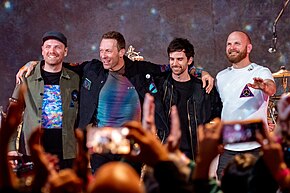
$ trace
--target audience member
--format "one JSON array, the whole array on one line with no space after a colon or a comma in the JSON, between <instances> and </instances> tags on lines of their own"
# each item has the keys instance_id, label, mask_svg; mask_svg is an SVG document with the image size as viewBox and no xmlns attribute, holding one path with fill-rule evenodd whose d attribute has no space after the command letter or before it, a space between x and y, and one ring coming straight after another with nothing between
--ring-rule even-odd
<instances>
[{"instance_id":1,"label":"audience member","mask_svg":"<svg viewBox=\"0 0 290 193\"><path fill-rule=\"evenodd\" d=\"M139 122L133 121L134 122L129 122L125 124L130 130L127 138L132 139L139 144L140 148L140 153L137 155L129 155L128 159L136 160L141 161L148 165L152 167L154 172L154 176L158 183L160 192L191 192L185 179L183 178L175 164L169 159L169 155L167 150L160 142L156 137L156 135L148 131L144 130Z\"/></svg>"},{"instance_id":2,"label":"audience member","mask_svg":"<svg viewBox=\"0 0 290 193\"><path fill-rule=\"evenodd\" d=\"M290 129L289 125L290 121L290 110L289 106L290 102L290 94L283 94L277 104L278 110L278 126L276 132L275 130L275 135L269 136L265 136L258 134L258 140L262 147L263 153L263 159L266 165L269 169L273 177L278 183L282 192L289 192L290 188L290 173L289 164L290 166L289 159L289 148L290 140L289 142L290 136Z\"/></svg>"},{"instance_id":3,"label":"audience member","mask_svg":"<svg viewBox=\"0 0 290 193\"><path fill-rule=\"evenodd\" d=\"M240 193L245 193L249 192L249 181L252 174L253 167L256 162L257 158L250 154L244 153L246 154L238 154L231 159L224 170L224 174L221 179L221 189L222 189L224 193L233 193L231 192Z\"/></svg>"},{"instance_id":4,"label":"audience member","mask_svg":"<svg viewBox=\"0 0 290 193\"><path fill-rule=\"evenodd\" d=\"M200 152L199 153L197 159L193 177L193 188L195 193L204 192L202 193L210 192L212 193L217 192L221 193L222 192L227 193L234 192L253 193L268 192L275 193L278 187L268 170L265 166L263 161L260 159L256 162L256 157L251 154L240 154L236 155L231 159L227 165L223 175L221 179L221 186L218 185L216 180L209 178L209 171L210 163L219 152L222 151L221 140L221 133L223 125L218 119L215 119L213 124L207 124L204 126L200 126L198 130ZM259 134L265 136L265 134Z\"/></svg>"},{"instance_id":5,"label":"audience member","mask_svg":"<svg viewBox=\"0 0 290 193\"><path fill-rule=\"evenodd\" d=\"M290 173L284 158L281 144L277 143L273 137L257 132L257 140L261 144L263 152L263 159L274 177L270 179L268 175L263 177L267 168L259 169L255 171L255 167L260 164L253 155L249 154L236 155L225 168L220 187L217 184L215 180L209 178L208 174L211 161L220 151L222 124L219 119L215 119L210 123L198 128L199 149L196 161L196 166L190 183L182 176L179 169L170 159L170 152L174 153L178 148L180 134L179 123L177 108L173 105L171 116L171 133L168 138L167 144L163 145L154 133L154 98L147 93L144 103L145 114L144 117L146 128L142 127L141 123L136 121L128 122L124 125L130 129L127 138L138 144L140 148L140 152L133 152L125 157L129 159L140 161L145 163L153 169L153 174L158 185L154 192L165 193L170 192L193 193L204 192L218 193L237 192L253 193L260 192L276 192L277 188L276 184L271 182L276 180L279 184L282 192L288 192L290 181ZM50 162L44 149L40 142L43 131L41 128L36 128L31 134L28 144L31 154L31 158L34 164L31 181L26 181L24 186L18 183L19 181L16 175L12 173L11 168L8 163L7 152L9 139L14 133L21 120L22 113L21 109L22 103L21 97L17 103L13 103L9 106L6 119L2 122L0 130L0 153L1 157L0 162L0 188L1 192L51 192L59 193L66 192L72 193L83 192L117 192L134 192L138 193L149 192L147 188L145 188L138 175L131 166L120 162L114 162L103 165L96 173L93 179L87 171L88 157L85 145L85 136L82 130L76 129L76 138L78 142L78 153L74 163L73 169L64 169L58 172L54 166L54 163ZM256 172L260 172L261 182L253 181ZM284 113L286 113L288 108L284 108Z\"/></svg>"},{"instance_id":6,"label":"audience member","mask_svg":"<svg viewBox=\"0 0 290 193\"><path fill-rule=\"evenodd\" d=\"M21 106L23 103L23 98L19 97L18 103L14 103L9 106L7 110L7 116L1 120L0 137L0 192L18 192L17 189L18 184L16 176L13 172L8 161L8 146L10 138L12 137L21 121L22 113Z\"/></svg>"},{"instance_id":7,"label":"audience member","mask_svg":"<svg viewBox=\"0 0 290 193\"><path fill-rule=\"evenodd\" d=\"M104 164L97 172L96 172L94 177L95 179L90 185L88 189L88 193L145 193L145 191L144 187L142 183L140 183L140 177L132 167L126 163L122 162L112 162Z\"/></svg>"}]
</instances>

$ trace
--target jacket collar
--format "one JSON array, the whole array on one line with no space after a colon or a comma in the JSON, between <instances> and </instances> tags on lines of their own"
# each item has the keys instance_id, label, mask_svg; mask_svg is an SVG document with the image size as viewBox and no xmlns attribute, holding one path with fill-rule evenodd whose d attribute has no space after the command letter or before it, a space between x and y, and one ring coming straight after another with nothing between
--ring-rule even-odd
<instances>
[{"instance_id":1,"label":"jacket collar","mask_svg":"<svg viewBox=\"0 0 290 193\"><path fill-rule=\"evenodd\" d=\"M34 80L38 80L42 79L41 73L41 69L44 64L44 60L40 61L39 61L34 70L34 72L32 76ZM62 70L61 77L68 79L70 79L70 77L67 69L63 67L62 66Z\"/></svg>"}]
</instances>

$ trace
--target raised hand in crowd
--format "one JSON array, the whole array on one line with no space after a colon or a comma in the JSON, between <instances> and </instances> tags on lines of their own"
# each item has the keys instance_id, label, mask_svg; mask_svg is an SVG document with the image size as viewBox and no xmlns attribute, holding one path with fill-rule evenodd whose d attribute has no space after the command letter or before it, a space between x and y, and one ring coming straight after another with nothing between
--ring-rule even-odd
<instances>
[{"instance_id":1,"label":"raised hand in crowd","mask_svg":"<svg viewBox=\"0 0 290 193\"><path fill-rule=\"evenodd\" d=\"M172 153L177 151L179 147L180 140L181 134L179 119L177 110L176 106L173 106L171 112L171 126L170 133L166 141L165 148L166 146L167 155L170 151ZM156 127L154 117L155 106L154 101L154 97L147 93L144 100L143 108L143 112L142 127L148 132L156 136ZM137 123L133 123L135 127L137 127L141 129L141 125L137 126L139 125ZM157 145L161 148L160 149L164 149L164 147L162 147L161 143ZM146 133L145 131L142 135L143 135L147 134ZM153 165L149 164L147 164L151 166ZM130 124L133 122L129 123ZM128 122L126 125L127 126ZM160 151L163 152L162 150Z\"/></svg>"},{"instance_id":2,"label":"raised hand in crowd","mask_svg":"<svg viewBox=\"0 0 290 193\"><path fill-rule=\"evenodd\" d=\"M166 146L168 151L173 153L174 152L179 151L179 148L181 136L181 131L180 126L179 117L177 109L177 108L175 105L171 107L171 118L170 133L167 139L166 140L165 146Z\"/></svg>"},{"instance_id":3,"label":"raised hand in crowd","mask_svg":"<svg viewBox=\"0 0 290 193\"><path fill-rule=\"evenodd\" d=\"M6 118L2 119L2 121L0 131L0 189L5 190L10 189L11 191L15 188L17 187L17 179L16 175L12 172L12 169L8 161L8 146L10 139L16 132L17 128L21 121L22 113L22 109L19 107L21 106L23 102L23 98L21 98L17 101L19 102L11 103L7 111L7 115Z\"/></svg>"},{"instance_id":4,"label":"raised hand in crowd","mask_svg":"<svg viewBox=\"0 0 290 193\"><path fill-rule=\"evenodd\" d=\"M149 116L154 114L154 101L149 94L147 94L145 100L149 100L144 104L150 106L150 108L143 107L145 110L144 115L149 117L143 117L146 121L147 129L142 128L141 123L133 121L126 123L125 126L129 128L129 133L127 137L135 142L140 145L140 150L139 154L131 154L127 156L127 158L139 161L144 163L153 168L153 174L158 185L158 192L191 192L186 181L174 163L170 160L168 148L161 144L155 133L154 134L150 128L155 128L154 116ZM171 113L172 127L179 129L179 120L177 111L175 106L173 108L173 113ZM177 149L178 145L179 137L172 137L169 145L172 150ZM174 128L172 134L179 134ZM148 191L148 188L146 192L155 192L154 190ZM150 111L148 112L145 111L150 109Z\"/></svg>"},{"instance_id":5,"label":"raised hand in crowd","mask_svg":"<svg viewBox=\"0 0 290 193\"><path fill-rule=\"evenodd\" d=\"M277 104L278 116L278 126L275 130L275 136L274 136L279 143L283 143L286 142L287 144L287 137L290 136L290 97L289 93L287 94L283 94Z\"/></svg>"},{"instance_id":6,"label":"raised hand in crowd","mask_svg":"<svg viewBox=\"0 0 290 193\"><path fill-rule=\"evenodd\" d=\"M164 143L164 146L167 150L169 154L169 159L175 163L179 170L186 177L184 178L189 179L190 174L194 166L194 162L188 158L187 157L186 155L179 150L180 141L181 137L181 133L179 117L177 109L175 105L171 107L171 114L170 112L171 120L170 131L169 135ZM143 120L142 124L143 128L145 128L155 134L156 128L154 118L155 105L154 104L154 98L150 94L146 94L144 101L143 108Z\"/></svg>"},{"instance_id":7,"label":"raised hand in crowd","mask_svg":"<svg viewBox=\"0 0 290 193\"><path fill-rule=\"evenodd\" d=\"M89 161L87 149L85 145L85 135L81 129L76 129L75 133L78 145L78 151L76 159L75 158L73 169L64 169L50 176L49 180L48 181L50 192L61 193L66 192L70 193L81 192L85 192L87 188L89 183L90 175L88 171L88 163Z\"/></svg>"},{"instance_id":8,"label":"raised hand in crowd","mask_svg":"<svg viewBox=\"0 0 290 193\"><path fill-rule=\"evenodd\" d=\"M198 147L199 147L196 161L196 165L195 169L193 173L193 179L208 179L209 177L209 171L210 165L212 161L218 154L220 150L221 144L221 138L222 124L220 119L219 118L215 118L212 122L205 125L200 125L198 128Z\"/></svg>"},{"instance_id":9,"label":"raised hand in crowd","mask_svg":"<svg viewBox=\"0 0 290 193\"><path fill-rule=\"evenodd\" d=\"M8 147L9 141L12 136L16 131L17 127L21 120L21 115L22 111L19 112L19 105L16 103L12 103L14 104L10 105L8 113L6 118L2 120L0 131L0 189L3 191L11 189L12 190L15 186L16 188L16 177L12 171L12 169L8 161Z\"/></svg>"},{"instance_id":10,"label":"raised hand in crowd","mask_svg":"<svg viewBox=\"0 0 290 193\"><path fill-rule=\"evenodd\" d=\"M128 159L135 161L138 161L143 162L148 165L153 167L158 163L162 161L169 161L168 152L163 146L157 138L156 135L148 131L143 128L140 122L134 121L130 121L125 124L125 126L129 128L129 133L126 137L131 140L133 139L140 147L140 153L136 155L137 154L132 154L128 155Z\"/></svg>"},{"instance_id":11,"label":"raised hand in crowd","mask_svg":"<svg viewBox=\"0 0 290 193\"><path fill-rule=\"evenodd\" d=\"M47 182L49 176L56 175L57 172L55 167L57 163L54 161L53 156L50 155L45 152L40 142L41 138L41 136L43 132L41 128L36 128L34 132L31 135L29 139L28 143L31 153L31 161L32 159L34 165L33 167L33 171L34 179L31 185L31 191L34 192L40 192ZM48 159L51 158L53 159Z\"/></svg>"},{"instance_id":12,"label":"raised hand in crowd","mask_svg":"<svg viewBox=\"0 0 290 193\"><path fill-rule=\"evenodd\" d=\"M87 187L91 177L92 177L88 170L89 159L88 150L86 146L86 131L82 130L78 128L78 129L75 130L75 133L78 145L78 150L76 160L75 158L73 168L77 175L82 181L82 185L83 185L82 189L84 190Z\"/></svg>"},{"instance_id":13,"label":"raised hand in crowd","mask_svg":"<svg viewBox=\"0 0 290 193\"><path fill-rule=\"evenodd\" d=\"M285 162L281 144L275 141L272 137L268 136L264 136L259 133L256 133L258 141L261 145L263 154L263 159L266 165L269 169L271 173L274 178L278 183L282 189L290 189L290 171Z\"/></svg>"},{"instance_id":14,"label":"raised hand in crowd","mask_svg":"<svg viewBox=\"0 0 290 193\"><path fill-rule=\"evenodd\" d=\"M146 93L144 100L143 106L142 119L142 127L147 130L157 135L157 129L155 123L155 110L154 97L152 96L148 93Z\"/></svg>"},{"instance_id":15,"label":"raised hand in crowd","mask_svg":"<svg viewBox=\"0 0 290 193\"><path fill-rule=\"evenodd\" d=\"M53 192L57 193L68 192L73 193L77 192L86 191L88 184L88 178L89 178L87 166L88 166L88 157L86 149L84 146L84 136L82 131L76 128L76 136L78 143L78 152L76 160L75 160L73 169L65 169L58 172L56 166L55 157L46 153L43 147L40 143L40 139L42 134L41 128L37 128L32 134L29 140L29 145L31 153L31 157L34 164L33 175L34 177L30 188L32 192L40 192L41 190L45 190L49 192Z\"/></svg>"},{"instance_id":16,"label":"raised hand in crowd","mask_svg":"<svg viewBox=\"0 0 290 193\"><path fill-rule=\"evenodd\" d=\"M275 135L270 136L266 135L267 136L257 133L257 141L261 144L263 153L263 157L265 164L266 164L275 180L277 181L283 191L284 189L290 190L290 171L285 160L284 152L282 147L284 144L287 153L288 151L290 131L290 102L290 94L283 94L277 104L278 112L278 127L275 132Z\"/></svg>"},{"instance_id":17,"label":"raised hand in crowd","mask_svg":"<svg viewBox=\"0 0 290 193\"><path fill-rule=\"evenodd\" d=\"M191 175L193 171L195 166L195 162L187 157L179 148L181 137L181 131L178 113L177 107L175 105L171 107L171 121L170 132L165 144L164 145L167 149L169 153L169 157L171 161L173 161L178 168L181 174L185 177L186 181L190 181L190 175Z\"/></svg>"}]
</instances>

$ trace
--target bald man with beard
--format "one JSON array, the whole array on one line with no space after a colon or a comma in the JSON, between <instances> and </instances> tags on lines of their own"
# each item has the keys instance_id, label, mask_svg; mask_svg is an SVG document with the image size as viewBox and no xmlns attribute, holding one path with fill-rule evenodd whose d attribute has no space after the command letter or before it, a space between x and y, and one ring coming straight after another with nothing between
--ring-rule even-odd
<instances>
[{"instance_id":1,"label":"bald man with beard","mask_svg":"<svg viewBox=\"0 0 290 193\"><path fill-rule=\"evenodd\" d=\"M231 65L231 66L218 73L216 79L216 85L223 104L221 119L225 121L247 120L252 119L261 119L267 124L267 110L269 97L275 94L276 90L276 86L271 71L267 68L259 65L250 61L250 54L253 48L250 37L247 33L240 31L235 31L230 33L227 39L226 46L226 55ZM224 147L225 151L220 156L217 173L220 180L222 172L227 164L236 154L250 153L258 157L260 150L260 145L256 142L229 144Z\"/></svg>"}]
</instances>

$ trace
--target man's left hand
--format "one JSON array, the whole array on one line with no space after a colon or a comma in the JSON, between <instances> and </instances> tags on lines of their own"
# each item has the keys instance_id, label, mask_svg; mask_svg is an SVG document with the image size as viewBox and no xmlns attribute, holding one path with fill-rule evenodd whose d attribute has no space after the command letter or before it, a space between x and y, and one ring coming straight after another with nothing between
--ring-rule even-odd
<instances>
[{"instance_id":1,"label":"man's left hand","mask_svg":"<svg viewBox=\"0 0 290 193\"><path fill-rule=\"evenodd\" d=\"M253 84L249 83L247 85L252 88L256 89L260 89L261 90L265 93L270 96L273 96L276 92L276 86L274 81L269 79L265 79L265 80L259 77L255 77L253 78L254 82Z\"/></svg>"}]
</instances>

